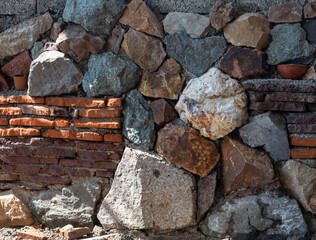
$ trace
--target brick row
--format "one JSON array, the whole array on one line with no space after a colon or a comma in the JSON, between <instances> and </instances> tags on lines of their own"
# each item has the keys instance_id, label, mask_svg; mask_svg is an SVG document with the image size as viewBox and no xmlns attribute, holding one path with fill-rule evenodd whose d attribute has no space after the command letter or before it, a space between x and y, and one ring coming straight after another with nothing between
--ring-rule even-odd
<instances>
[{"instance_id":1,"label":"brick row","mask_svg":"<svg viewBox=\"0 0 316 240\"><path fill-rule=\"evenodd\" d=\"M29 126L48 127L68 127L69 125L69 120L61 119L50 120L42 118L12 118L14 119L10 119L9 123L10 125L23 126Z\"/></svg>"},{"instance_id":2,"label":"brick row","mask_svg":"<svg viewBox=\"0 0 316 240\"><path fill-rule=\"evenodd\" d=\"M45 102L46 105L58 106L65 107L69 107L88 108L103 108L106 106L105 101L106 99L86 98L74 98L54 97L46 97Z\"/></svg>"},{"instance_id":3,"label":"brick row","mask_svg":"<svg viewBox=\"0 0 316 240\"><path fill-rule=\"evenodd\" d=\"M250 102L249 107L249 109L259 111L282 111L299 112L303 112L306 110L306 106L304 103L292 102Z\"/></svg>"},{"instance_id":4,"label":"brick row","mask_svg":"<svg viewBox=\"0 0 316 240\"><path fill-rule=\"evenodd\" d=\"M19 103L38 104L44 104L45 102L45 98L43 97L34 97L23 95L13 95L9 97L9 103Z\"/></svg>"},{"instance_id":5,"label":"brick row","mask_svg":"<svg viewBox=\"0 0 316 240\"><path fill-rule=\"evenodd\" d=\"M293 146L301 146L312 147L316 147L316 138L308 137L298 137L294 136L296 137L290 137L290 144Z\"/></svg>"},{"instance_id":6,"label":"brick row","mask_svg":"<svg viewBox=\"0 0 316 240\"><path fill-rule=\"evenodd\" d=\"M316 124L288 124L288 132L291 133L310 134L316 134Z\"/></svg>"},{"instance_id":7,"label":"brick row","mask_svg":"<svg viewBox=\"0 0 316 240\"><path fill-rule=\"evenodd\" d=\"M120 129L121 127L121 122L120 120L112 121L91 121L79 120L75 120L74 123L75 128L95 128L112 129Z\"/></svg>"},{"instance_id":8,"label":"brick row","mask_svg":"<svg viewBox=\"0 0 316 240\"><path fill-rule=\"evenodd\" d=\"M299 102L312 103L316 103L316 95L314 94L293 93L279 92L277 93L250 93L249 95L249 99L252 101L258 102L269 101L290 102Z\"/></svg>"},{"instance_id":9,"label":"brick row","mask_svg":"<svg viewBox=\"0 0 316 240\"><path fill-rule=\"evenodd\" d=\"M314 113L301 113L297 114L297 113L286 114L285 116L288 124L312 124L316 123L316 112L312 112Z\"/></svg>"},{"instance_id":10,"label":"brick row","mask_svg":"<svg viewBox=\"0 0 316 240\"><path fill-rule=\"evenodd\" d=\"M291 149L291 157L294 159L315 159L316 157L316 148L294 148L296 149Z\"/></svg>"}]
</instances>

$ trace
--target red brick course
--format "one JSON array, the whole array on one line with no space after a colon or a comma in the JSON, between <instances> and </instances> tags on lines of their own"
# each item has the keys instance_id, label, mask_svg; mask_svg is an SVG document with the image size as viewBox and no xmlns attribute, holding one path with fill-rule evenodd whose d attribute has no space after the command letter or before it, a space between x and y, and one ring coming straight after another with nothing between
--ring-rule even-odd
<instances>
[{"instance_id":1,"label":"red brick course","mask_svg":"<svg viewBox=\"0 0 316 240\"><path fill-rule=\"evenodd\" d=\"M104 108L105 106L105 99L82 98L74 98L54 97L46 97L46 102L45 100L46 105L58 106L65 107L69 107L88 108Z\"/></svg>"}]
</instances>

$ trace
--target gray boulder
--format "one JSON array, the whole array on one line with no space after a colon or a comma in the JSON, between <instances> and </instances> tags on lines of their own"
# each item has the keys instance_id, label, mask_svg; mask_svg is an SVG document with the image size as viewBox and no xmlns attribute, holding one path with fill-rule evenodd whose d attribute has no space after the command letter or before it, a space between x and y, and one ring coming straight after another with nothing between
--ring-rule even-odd
<instances>
[{"instance_id":1,"label":"gray boulder","mask_svg":"<svg viewBox=\"0 0 316 240\"><path fill-rule=\"evenodd\" d=\"M44 52L44 43L41 41L37 42L35 42L33 48L31 50L31 55L33 60L34 60Z\"/></svg>"}]
</instances>

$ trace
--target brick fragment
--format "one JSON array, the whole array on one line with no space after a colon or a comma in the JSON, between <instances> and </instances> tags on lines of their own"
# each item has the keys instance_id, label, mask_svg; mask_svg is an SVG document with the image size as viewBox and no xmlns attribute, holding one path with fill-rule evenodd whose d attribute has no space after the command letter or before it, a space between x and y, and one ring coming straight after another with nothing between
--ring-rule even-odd
<instances>
[{"instance_id":1,"label":"brick fragment","mask_svg":"<svg viewBox=\"0 0 316 240\"><path fill-rule=\"evenodd\" d=\"M11 95L9 101L11 103L19 103L24 104L22 103L29 104L44 104L45 102L45 98L41 97L35 97L23 95Z\"/></svg>"},{"instance_id":2,"label":"brick fragment","mask_svg":"<svg viewBox=\"0 0 316 240\"><path fill-rule=\"evenodd\" d=\"M113 129L120 129L121 127L121 122L120 120L114 121L89 121L79 120L75 120L74 123L75 128L96 128Z\"/></svg>"},{"instance_id":3,"label":"brick fragment","mask_svg":"<svg viewBox=\"0 0 316 240\"><path fill-rule=\"evenodd\" d=\"M251 102L249 106L249 109L259 111L285 111L302 112L306 110L306 106L304 103L290 102Z\"/></svg>"},{"instance_id":4,"label":"brick fragment","mask_svg":"<svg viewBox=\"0 0 316 240\"><path fill-rule=\"evenodd\" d=\"M69 125L69 120L61 119L58 119L54 120L54 126L57 127L68 127Z\"/></svg>"},{"instance_id":5,"label":"brick fragment","mask_svg":"<svg viewBox=\"0 0 316 240\"><path fill-rule=\"evenodd\" d=\"M291 133L299 133L312 134L316 134L316 124L288 124L288 132Z\"/></svg>"},{"instance_id":6,"label":"brick fragment","mask_svg":"<svg viewBox=\"0 0 316 240\"><path fill-rule=\"evenodd\" d=\"M8 104L7 97L8 96L0 96L0 104L3 105Z\"/></svg>"},{"instance_id":7,"label":"brick fragment","mask_svg":"<svg viewBox=\"0 0 316 240\"><path fill-rule=\"evenodd\" d=\"M24 52L20 54L15 57L1 68L2 72L11 77L13 77L19 75L23 75L25 76L29 74L29 71L32 60L30 56L28 51L24 51Z\"/></svg>"},{"instance_id":8,"label":"brick fragment","mask_svg":"<svg viewBox=\"0 0 316 240\"><path fill-rule=\"evenodd\" d=\"M63 236L69 240L76 239L81 237L90 233L90 229L87 227L79 227L75 228L70 224L67 225L61 228L59 232L61 236Z\"/></svg>"},{"instance_id":9,"label":"brick fragment","mask_svg":"<svg viewBox=\"0 0 316 240\"><path fill-rule=\"evenodd\" d=\"M110 107L122 107L123 103L123 100L125 99L121 98L110 98L108 99L107 100L107 106Z\"/></svg>"},{"instance_id":10,"label":"brick fragment","mask_svg":"<svg viewBox=\"0 0 316 240\"><path fill-rule=\"evenodd\" d=\"M20 176L21 181L31 182L38 183L42 183L47 185L60 184L65 184L63 185L69 184L73 181L72 180L71 178L66 176L64 177L53 176L37 175L30 175L24 174Z\"/></svg>"},{"instance_id":11,"label":"brick fragment","mask_svg":"<svg viewBox=\"0 0 316 240\"><path fill-rule=\"evenodd\" d=\"M47 127L51 127L55 126L55 122L51 120L40 118L14 118L9 121L10 125L27 126L32 126Z\"/></svg>"},{"instance_id":12,"label":"brick fragment","mask_svg":"<svg viewBox=\"0 0 316 240\"><path fill-rule=\"evenodd\" d=\"M42 106L25 105L23 105L22 108L22 113L25 114L35 115L44 116L50 116L50 108Z\"/></svg>"},{"instance_id":13,"label":"brick fragment","mask_svg":"<svg viewBox=\"0 0 316 240\"><path fill-rule=\"evenodd\" d=\"M20 176L16 174L8 174L0 173L0 181L16 181L20 180Z\"/></svg>"},{"instance_id":14,"label":"brick fragment","mask_svg":"<svg viewBox=\"0 0 316 240\"><path fill-rule=\"evenodd\" d=\"M91 98L74 98L54 97L46 97L46 105L60 106L63 107L70 107L89 108L104 108L105 106L105 99Z\"/></svg>"},{"instance_id":15,"label":"brick fragment","mask_svg":"<svg viewBox=\"0 0 316 240\"><path fill-rule=\"evenodd\" d=\"M296 149L291 149L291 157L294 159L315 159L316 157L316 148L298 148Z\"/></svg>"},{"instance_id":16,"label":"brick fragment","mask_svg":"<svg viewBox=\"0 0 316 240\"><path fill-rule=\"evenodd\" d=\"M117 164L113 162L106 161L102 161L84 160L78 160L66 159L62 159L60 160L60 164L61 166L70 167L80 167L96 169L115 169L117 168Z\"/></svg>"},{"instance_id":17,"label":"brick fragment","mask_svg":"<svg viewBox=\"0 0 316 240\"><path fill-rule=\"evenodd\" d=\"M7 128L5 129L0 129L0 137L13 136L40 136L41 133L40 132L38 129L26 128Z\"/></svg>"},{"instance_id":18,"label":"brick fragment","mask_svg":"<svg viewBox=\"0 0 316 240\"><path fill-rule=\"evenodd\" d=\"M63 175L76 176L87 177L91 176L90 171L83 169L66 168L61 166L45 166L41 168L40 173L42 174L46 174L56 176L65 176Z\"/></svg>"},{"instance_id":19,"label":"brick fragment","mask_svg":"<svg viewBox=\"0 0 316 240\"><path fill-rule=\"evenodd\" d=\"M49 147L39 147L34 150L34 156L38 156L54 158L65 157L74 158L76 154L76 150L71 148L67 148Z\"/></svg>"},{"instance_id":20,"label":"brick fragment","mask_svg":"<svg viewBox=\"0 0 316 240\"><path fill-rule=\"evenodd\" d=\"M105 134L104 137L104 141L107 142L115 142L119 143L124 141L124 138L122 134Z\"/></svg>"},{"instance_id":21,"label":"brick fragment","mask_svg":"<svg viewBox=\"0 0 316 240\"><path fill-rule=\"evenodd\" d=\"M103 136L98 133L92 132L78 132L66 130L61 130L49 129L45 131L44 131L42 135L43 137L56 138L71 139L76 140L95 141L103 141Z\"/></svg>"},{"instance_id":22,"label":"brick fragment","mask_svg":"<svg viewBox=\"0 0 316 240\"><path fill-rule=\"evenodd\" d=\"M17 107L0 107L0 115L22 115L22 109L21 109Z\"/></svg>"},{"instance_id":23,"label":"brick fragment","mask_svg":"<svg viewBox=\"0 0 316 240\"><path fill-rule=\"evenodd\" d=\"M76 148L89 150L93 150L110 151L114 151L123 152L125 148L125 145L123 144L117 144L103 143L99 143L81 142L76 142Z\"/></svg>"},{"instance_id":24,"label":"brick fragment","mask_svg":"<svg viewBox=\"0 0 316 240\"><path fill-rule=\"evenodd\" d=\"M114 174L114 173L106 171L96 171L96 175L97 177L106 178L113 178Z\"/></svg>"},{"instance_id":25,"label":"brick fragment","mask_svg":"<svg viewBox=\"0 0 316 240\"><path fill-rule=\"evenodd\" d=\"M312 147L316 147L316 138L312 138L298 137L290 137L290 144L293 146L301 146Z\"/></svg>"},{"instance_id":26,"label":"brick fragment","mask_svg":"<svg viewBox=\"0 0 316 240\"><path fill-rule=\"evenodd\" d=\"M18 236L22 239L41 240L46 240L49 238L44 233L39 231L39 230L32 227L30 228L29 228L20 232L18 232Z\"/></svg>"},{"instance_id":27,"label":"brick fragment","mask_svg":"<svg viewBox=\"0 0 316 240\"><path fill-rule=\"evenodd\" d=\"M8 125L8 120L3 118L0 118L0 126L4 126Z\"/></svg>"},{"instance_id":28,"label":"brick fragment","mask_svg":"<svg viewBox=\"0 0 316 240\"><path fill-rule=\"evenodd\" d=\"M265 101L271 101L290 102L301 102L312 103L316 103L316 95L314 94L293 93L286 93L282 92L280 93L272 93L266 94Z\"/></svg>"},{"instance_id":29,"label":"brick fragment","mask_svg":"<svg viewBox=\"0 0 316 240\"><path fill-rule=\"evenodd\" d=\"M121 117L121 110L119 109L86 109L82 111L80 115L81 117L92 118L117 118Z\"/></svg>"}]
</instances>

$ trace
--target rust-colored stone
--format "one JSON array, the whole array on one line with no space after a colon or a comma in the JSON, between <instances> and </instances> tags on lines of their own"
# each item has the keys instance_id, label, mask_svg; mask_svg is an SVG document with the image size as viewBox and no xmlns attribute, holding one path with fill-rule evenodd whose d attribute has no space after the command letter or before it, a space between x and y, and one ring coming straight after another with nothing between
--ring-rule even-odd
<instances>
[{"instance_id":1,"label":"rust-colored stone","mask_svg":"<svg viewBox=\"0 0 316 240\"><path fill-rule=\"evenodd\" d=\"M177 113L174 109L174 108L169 105L167 101L163 99L159 99L159 100L154 101L149 104L152 110L154 118L154 120L156 124L161 126L171 121L175 118L177 117Z\"/></svg>"},{"instance_id":2,"label":"rust-colored stone","mask_svg":"<svg viewBox=\"0 0 316 240\"><path fill-rule=\"evenodd\" d=\"M4 65L1 69L5 74L11 77L17 76L18 75L25 76L29 74L30 67L32 60L30 56L28 51L26 51L22 53L13 58L11 61Z\"/></svg>"},{"instance_id":3,"label":"rust-colored stone","mask_svg":"<svg viewBox=\"0 0 316 240\"><path fill-rule=\"evenodd\" d=\"M283 4L277 5L270 8L268 14L269 21L275 23L289 23L302 21L302 7L299 3L295 2L289 2Z\"/></svg>"},{"instance_id":4,"label":"rust-colored stone","mask_svg":"<svg viewBox=\"0 0 316 240\"><path fill-rule=\"evenodd\" d=\"M308 137L290 137L290 144L293 146L301 146L312 147L316 147L316 138Z\"/></svg>"}]
</instances>

